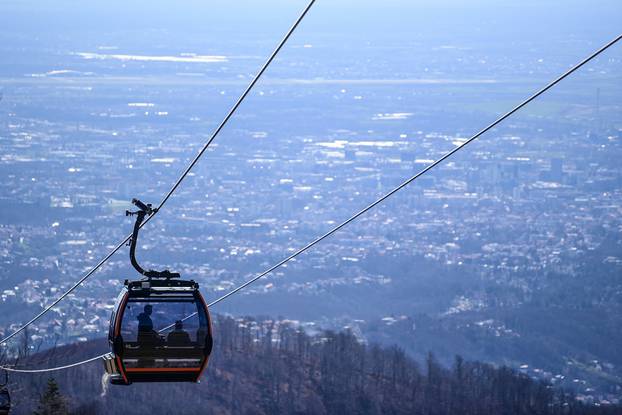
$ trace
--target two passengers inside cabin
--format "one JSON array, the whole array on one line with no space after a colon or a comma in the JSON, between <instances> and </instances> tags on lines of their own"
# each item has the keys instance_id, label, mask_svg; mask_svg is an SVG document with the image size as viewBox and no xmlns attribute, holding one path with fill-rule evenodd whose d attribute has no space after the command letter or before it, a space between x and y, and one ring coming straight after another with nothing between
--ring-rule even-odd
<instances>
[{"instance_id":1,"label":"two passengers inside cabin","mask_svg":"<svg viewBox=\"0 0 622 415\"><path fill-rule=\"evenodd\" d=\"M197 307L195 300L191 300L180 302L155 301L150 299L131 299L128 303L124 312L121 329L124 347L123 358L126 368L139 367L175 367L179 368L200 366L208 332L208 318L202 307Z\"/></svg>"}]
</instances>

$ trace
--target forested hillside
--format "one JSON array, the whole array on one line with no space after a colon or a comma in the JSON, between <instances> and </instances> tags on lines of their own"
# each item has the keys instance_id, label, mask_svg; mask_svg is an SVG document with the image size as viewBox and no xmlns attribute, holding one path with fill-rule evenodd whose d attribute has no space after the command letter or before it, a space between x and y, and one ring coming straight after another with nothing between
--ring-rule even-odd
<instances>
[{"instance_id":1,"label":"forested hillside","mask_svg":"<svg viewBox=\"0 0 622 415\"><path fill-rule=\"evenodd\" d=\"M210 365L200 384L135 384L128 387L108 385L103 376L103 366L98 362L54 374L60 392L66 400L68 411L73 414L159 414L180 413L223 414L228 413L245 414L342 413L375 414L387 413L400 414L615 414L622 413L621 408L613 406L601 407L587 406L574 400L573 396L504 367L498 368L479 362L465 362L458 356L451 368L439 366L431 352L425 362L415 362L398 348L364 344L349 332L327 332L314 336L309 336L291 324L270 320L237 319L215 316L215 346ZM26 414L38 409L42 413L40 397L46 393L45 404L59 397L49 391L49 375L18 375L12 377L10 387L16 414ZM64 347L21 360L29 366L47 366L93 356L106 350L106 343L102 340Z\"/></svg>"}]
</instances>

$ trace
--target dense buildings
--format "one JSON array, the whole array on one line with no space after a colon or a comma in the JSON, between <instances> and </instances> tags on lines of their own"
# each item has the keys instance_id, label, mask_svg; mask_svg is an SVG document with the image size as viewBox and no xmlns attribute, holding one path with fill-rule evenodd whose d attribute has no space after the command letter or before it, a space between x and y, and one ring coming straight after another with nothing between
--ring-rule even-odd
<instances>
[{"instance_id":1,"label":"dense buildings","mask_svg":"<svg viewBox=\"0 0 622 415\"><path fill-rule=\"evenodd\" d=\"M217 312L279 316L299 321L305 328L349 326L364 341L396 342L417 357L433 349L442 360L457 355L512 365L530 374L575 384L585 399L612 400L621 396L619 343L622 206L621 176L620 52L591 66L587 74L560 85L560 94L544 98L360 220L218 308ZM511 58L492 47L466 51L464 46L411 41L391 47L393 70L384 69L388 49L346 38L341 45L317 37L308 43L298 40L258 87L158 218L141 234L139 257L152 265L170 268L198 281L207 297L214 299L312 240L435 160L563 69L557 60L534 60L528 39ZM3 53L13 58L0 73L0 237L2 332L7 333L66 289L127 234L132 226L123 214L133 196L156 204L201 146L262 61L243 41L226 54L211 49L177 50L164 33L151 34L160 42L135 54L115 36L75 41L54 52L6 33ZM103 336L115 296L124 279L135 277L123 251L29 332L30 347L41 348ZM253 45L268 50L273 39L261 38Z\"/></svg>"}]
</instances>

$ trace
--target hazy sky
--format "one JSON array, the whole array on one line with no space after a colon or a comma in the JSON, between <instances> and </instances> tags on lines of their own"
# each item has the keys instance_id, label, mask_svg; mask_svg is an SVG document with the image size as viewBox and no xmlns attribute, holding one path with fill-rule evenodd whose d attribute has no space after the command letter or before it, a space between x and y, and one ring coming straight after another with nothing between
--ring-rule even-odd
<instances>
[{"instance_id":1,"label":"hazy sky","mask_svg":"<svg viewBox=\"0 0 622 415\"><path fill-rule=\"evenodd\" d=\"M387 50L382 59L390 60L390 47L410 47L413 51L413 59L421 59L414 53L424 49L432 51L441 46L449 45L522 62L540 59L559 63L557 70L567 67L622 32L622 0L475 0L471 1L453 0L318 0L289 44L314 43L323 44L326 49L335 51L347 44L348 53L354 54L368 45ZM6 50L5 59L13 59L19 53L34 62L38 59L32 52L36 50L67 55L73 52L92 52L102 45L118 47L119 53L192 53L231 55L234 49L258 56L265 56L307 4L307 0L212 0L208 1L120 0L95 1L59 0L54 2L25 0L0 0L0 50ZM620 57L622 48L618 46L609 53ZM392 77L390 70L382 76Z\"/></svg>"},{"instance_id":2,"label":"hazy sky","mask_svg":"<svg viewBox=\"0 0 622 415\"><path fill-rule=\"evenodd\" d=\"M433 1L419 0L318 0L304 25L317 29L330 30L369 31L371 25L387 31L409 31L416 27L425 28L427 33L445 32L453 26L459 26L460 31L493 29L498 32L528 35L532 32L543 32L561 35L586 32L595 36L612 37L621 29L619 23L622 19L622 3L618 0L520 0L437 0ZM222 0L199 1L129 0L88 1L62 0L52 2L15 0L3 0L0 4L0 22L4 28L24 29L30 26L41 30L102 29L108 27L149 26L198 30L216 26L224 26L237 30L269 30L269 27L290 21L306 4L305 0L239 0L234 2Z\"/></svg>"}]
</instances>

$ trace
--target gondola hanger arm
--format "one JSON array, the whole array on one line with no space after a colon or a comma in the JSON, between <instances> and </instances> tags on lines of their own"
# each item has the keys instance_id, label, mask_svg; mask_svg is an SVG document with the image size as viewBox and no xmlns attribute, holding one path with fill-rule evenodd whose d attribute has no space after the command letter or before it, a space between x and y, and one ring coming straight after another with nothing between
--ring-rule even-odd
<instances>
[{"instance_id":1,"label":"gondola hanger arm","mask_svg":"<svg viewBox=\"0 0 622 415\"><path fill-rule=\"evenodd\" d=\"M130 249L130 260L132 265L140 274L145 276L149 279L154 278L164 278L168 279L173 278L180 278L180 274L171 272L167 269L163 271L158 271L152 270L146 271L138 262L136 258L136 249L138 238L138 234L142 224L146 217L148 217L156 213L158 209L156 208L152 208L152 204L146 204L135 198L131 200L133 204L138 207L138 210L133 212L128 210L126 212L126 216L136 216L136 219L131 237L129 241Z\"/></svg>"}]
</instances>

